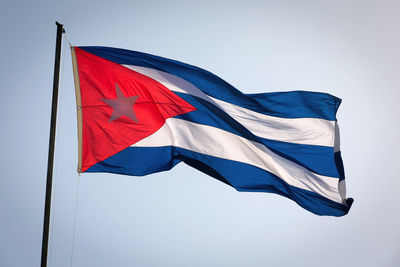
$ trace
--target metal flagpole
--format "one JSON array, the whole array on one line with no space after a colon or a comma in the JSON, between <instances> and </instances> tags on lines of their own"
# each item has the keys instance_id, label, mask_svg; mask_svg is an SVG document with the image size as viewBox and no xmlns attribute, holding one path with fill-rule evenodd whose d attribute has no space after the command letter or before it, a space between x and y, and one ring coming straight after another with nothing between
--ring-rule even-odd
<instances>
[{"instance_id":1,"label":"metal flagpole","mask_svg":"<svg viewBox=\"0 0 400 267\"><path fill-rule=\"evenodd\" d=\"M56 41L55 60L53 82L52 108L51 113L50 137L49 140L48 164L47 173L46 192L45 201L44 217L43 230L42 246L41 263L41 267L46 267L47 265L48 246L51 203L52 184L53 174L53 169L54 155L55 145L56 123L57 115L58 93L59 81L60 61L61 53L62 33L64 32L63 25L57 22L56 21L57 29Z\"/></svg>"}]
</instances>

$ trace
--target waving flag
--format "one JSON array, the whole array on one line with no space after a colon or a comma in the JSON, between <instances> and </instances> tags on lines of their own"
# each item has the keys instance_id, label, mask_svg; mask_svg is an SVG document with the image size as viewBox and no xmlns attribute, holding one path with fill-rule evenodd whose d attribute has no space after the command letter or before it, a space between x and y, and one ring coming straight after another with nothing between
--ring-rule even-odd
<instances>
[{"instance_id":1,"label":"waving flag","mask_svg":"<svg viewBox=\"0 0 400 267\"><path fill-rule=\"evenodd\" d=\"M335 115L341 100L329 94L302 91L256 94L244 94L210 72L184 63L143 53L108 47L73 47L72 52L77 95L79 142L79 172L106 172L138 176L168 170L181 161L233 187L239 191L272 192L290 198L306 209L316 214L339 216L345 215L349 210L353 200L345 197L345 184L343 167L339 147L339 134Z\"/></svg>"}]
</instances>

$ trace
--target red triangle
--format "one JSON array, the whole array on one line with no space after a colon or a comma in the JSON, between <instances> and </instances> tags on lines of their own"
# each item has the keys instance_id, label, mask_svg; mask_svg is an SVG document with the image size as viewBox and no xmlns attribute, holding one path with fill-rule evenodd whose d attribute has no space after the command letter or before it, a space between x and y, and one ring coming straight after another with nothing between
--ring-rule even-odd
<instances>
[{"instance_id":1,"label":"red triangle","mask_svg":"<svg viewBox=\"0 0 400 267\"><path fill-rule=\"evenodd\" d=\"M166 119L195 110L195 108L160 83L148 77L113 62L74 47L78 65L82 110L82 173L94 165L121 151L155 132L164 124ZM109 122L113 109L100 99L116 99L116 83L125 97L139 96L133 107L138 123L125 116Z\"/></svg>"}]
</instances>

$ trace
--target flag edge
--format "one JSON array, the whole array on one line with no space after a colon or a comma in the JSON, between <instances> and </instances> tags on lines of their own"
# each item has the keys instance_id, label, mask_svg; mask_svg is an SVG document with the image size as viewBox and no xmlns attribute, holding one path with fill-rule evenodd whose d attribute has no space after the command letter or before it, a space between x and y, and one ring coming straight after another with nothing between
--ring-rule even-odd
<instances>
[{"instance_id":1,"label":"flag edge","mask_svg":"<svg viewBox=\"0 0 400 267\"><path fill-rule=\"evenodd\" d=\"M78 164L77 169L78 173L82 173L82 126L83 128L82 121L82 111L81 106L82 106L81 102L80 85L78 66L76 57L75 48L76 47L71 46L71 55L73 70L74 81L75 89L76 103L77 119L78 141Z\"/></svg>"}]
</instances>

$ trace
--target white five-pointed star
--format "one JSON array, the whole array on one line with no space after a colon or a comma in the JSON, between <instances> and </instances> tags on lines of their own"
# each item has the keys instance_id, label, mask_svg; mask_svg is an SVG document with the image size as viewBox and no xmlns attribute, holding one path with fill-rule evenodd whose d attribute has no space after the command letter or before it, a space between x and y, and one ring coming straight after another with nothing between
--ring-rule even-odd
<instances>
[{"instance_id":1,"label":"white five-pointed star","mask_svg":"<svg viewBox=\"0 0 400 267\"><path fill-rule=\"evenodd\" d=\"M139 98L139 95L135 96L125 97L122 92L117 83L116 85L116 92L117 98L115 99L101 99L101 102L102 101L113 108L113 111L111 116L108 122L110 123L111 122L121 117L121 116L125 116L136 122L138 122L138 120L135 113L133 109L133 106L138 98Z\"/></svg>"}]
</instances>

